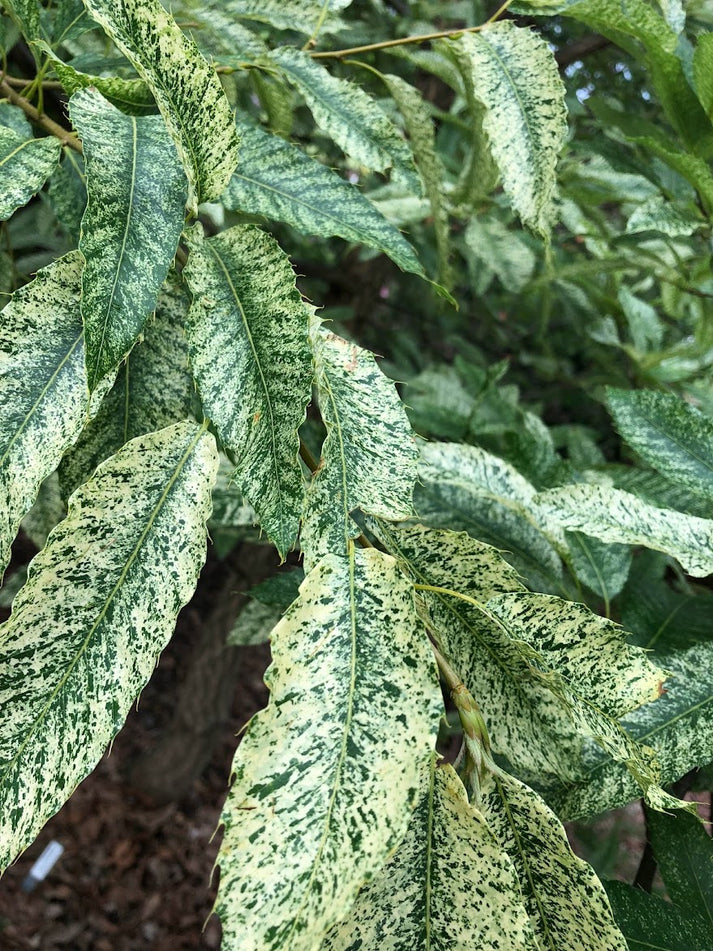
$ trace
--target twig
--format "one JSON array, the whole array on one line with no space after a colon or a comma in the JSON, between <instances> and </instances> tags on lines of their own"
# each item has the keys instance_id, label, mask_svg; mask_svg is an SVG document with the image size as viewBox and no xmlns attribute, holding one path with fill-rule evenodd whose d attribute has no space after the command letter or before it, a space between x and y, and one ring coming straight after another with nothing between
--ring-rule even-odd
<instances>
[{"instance_id":1,"label":"twig","mask_svg":"<svg viewBox=\"0 0 713 951\"><path fill-rule=\"evenodd\" d=\"M315 52L309 53L313 58L318 59L335 58L339 59L349 55L378 50L386 49L404 45L418 44L442 38L456 37L466 33L477 33L498 19L508 8L512 0L506 0L484 23L471 27L465 27L406 37L349 48L331 51Z\"/></svg>"},{"instance_id":2,"label":"twig","mask_svg":"<svg viewBox=\"0 0 713 951\"><path fill-rule=\"evenodd\" d=\"M59 139L65 145L81 154L83 150L82 144L75 134L66 129L47 116L41 113L25 98L13 90L4 78L0 83L0 91L5 98L23 110L30 120L34 122Z\"/></svg>"}]
</instances>

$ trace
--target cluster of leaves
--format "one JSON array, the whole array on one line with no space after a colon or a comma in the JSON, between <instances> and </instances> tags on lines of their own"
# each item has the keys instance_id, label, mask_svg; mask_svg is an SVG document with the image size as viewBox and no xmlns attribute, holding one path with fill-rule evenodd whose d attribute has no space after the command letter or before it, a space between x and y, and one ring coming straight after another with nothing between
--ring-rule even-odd
<instances>
[{"instance_id":1,"label":"cluster of leaves","mask_svg":"<svg viewBox=\"0 0 713 951\"><path fill-rule=\"evenodd\" d=\"M227 949L406 948L623 949L627 946L596 873L568 847L561 819L592 815L642 795L653 810L689 808L661 786L713 758L710 593L691 579L713 574L713 496L709 213L713 210L711 34L673 0L656 9L643 0L531 1L504 20L454 2L435 37L428 3L414 4L411 16L389 16L389 5L279 1L145 0L5 0L0 118L0 208L8 246L0 261L3 292L15 291L0 318L0 568L21 525L41 546L0 633L0 867L8 866L95 765L142 688L196 584L210 530L222 550L255 523L283 557L299 543L305 580L273 628L284 595L268 589L231 641L271 640L270 703L250 724L238 750L224 813L217 909ZM387 256L403 271L379 288L385 307L392 292L460 356L449 365L425 365L418 337L383 343L411 379L407 410L370 351L338 335L302 296L279 238L297 255L339 261L345 241ZM612 41L629 60L645 110L596 94L595 72L578 90L592 99L590 112L566 90L552 48L564 22L582 24ZM578 403L607 408L636 465L613 463L581 415L549 428L490 360L501 341L514 356L513 373L543 381L542 404L562 399L561 378L571 372ZM438 674L460 719L463 749L457 765L439 765L435 744L445 707ZM7 71L19 46L34 60L35 77L25 82ZM700 913L672 883L677 916L693 929ZM624 893L611 892L620 922L637 922ZM67 116L47 114L58 87L68 100ZM470 310L483 314L482 331L463 331ZM398 32L430 35L428 50ZM581 63L569 80L585 82Z\"/></svg>"}]
</instances>

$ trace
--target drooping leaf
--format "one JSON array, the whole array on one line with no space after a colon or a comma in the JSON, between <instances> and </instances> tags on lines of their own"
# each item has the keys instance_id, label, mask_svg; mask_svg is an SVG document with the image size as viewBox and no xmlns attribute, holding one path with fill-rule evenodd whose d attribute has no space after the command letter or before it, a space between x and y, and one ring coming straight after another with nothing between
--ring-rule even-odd
<instances>
[{"instance_id":1,"label":"drooping leaf","mask_svg":"<svg viewBox=\"0 0 713 951\"><path fill-rule=\"evenodd\" d=\"M466 531L474 537L502 550L507 560L526 577L532 586L541 590L564 592L561 561L555 544L565 539L550 536L534 521L529 513L536 490L516 469L503 460L478 447L460 444L434 443L422 447L419 485L415 495L416 507L421 519L428 524L457 531Z\"/></svg>"},{"instance_id":2,"label":"drooping leaf","mask_svg":"<svg viewBox=\"0 0 713 951\"><path fill-rule=\"evenodd\" d=\"M274 239L253 226L238 226L204 241L199 228L190 234L191 254L184 272L193 297L187 328L192 365L206 413L215 424L224 445L235 456L237 485L259 515L262 526L283 557L294 544L303 502L303 477L298 456L299 442L297 433L311 396L312 362L308 333L308 312L300 297L289 261Z\"/></svg>"},{"instance_id":3,"label":"drooping leaf","mask_svg":"<svg viewBox=\"0 0 713 951\"><path fill-rule=\"evenodd\" d=\"M703 33L698 36L693 56L693 72L696 92L699 100L709 118L713 120L713 79L711 72L713 65L713 34Z\"/></svg>"},{"instance_id":4,"label":"drooping leaf","mask_svg":"<svg viewBox=\"0 0 713 951\"><path fill-rule=\"evenodd\" d=\"M192 202L203 202L217 198L225 188L236 166L239 141L231 108L216 74L203 57L194 42L183 34L170 14L155 0L85 0L87 9L131 62L150 88L178 151L193 195Z\"/></svg>"},{"instance_id":5,"label":"drooping leaf","mask_svg":"<svg viewBox=\"0 0 713 951\"><path fill-rule=\"evenodd\" d=\"M392 382L382 374L372 354L326 330L315 317L312 328L312 341L315 358L316 382L320 411L327 429L319 467L314 476L307 496L301 542L306 567L312 566L326 553L346 554L351 539L360 533L350 514L357 508L371 515L397 519L413 515L412 496L416 475L417 448L403 405Z\"/></svg>"},{"instance_id":6,"label":"drooping leaf","mask_svg":"<svg viewBox=\"0 0 713 951\"><path fill-rule=\"evenodd\" d=\"M157 656L171 635L177 613L192 593L205 556L206 522L210 504L210 487L218 462L213 438L194 424L183 423L133 441L101 467L93 478L71 498L68 517L54 530L45 549L33 561L26 585L14 600L12 617L0 628L0 697L4 713L0 730L0 868L6 868L95 765L154 669ZM27 690L28 671L32 673L32 691Z\"/></svg>"},{"instance_id":7,"label":"drooping leaf","mask_svg":"<svg viewBox=\"0 0 713 951\"><path fill-rule=\"evenodd\" d=\"M25 205L41 188L59 161L61 145L56 137L33 138L20 134L8 126L0 125L0 220L5 220L11 217L16 209Z\"/></svg>"},{"instance_id":8,"label":"drooping leaf","mask_svg":"<svg viewBox=\"0 0 713 951\"><path fill-rule=\"evenodd\" d=\"M416 193L420 192L419 181L410 149L388 117L363 89L350 81L334 77L319 63L315 61L305 52L280 46L270 56L304 97L318 126L332 138L348 156L370 169L383 172L390 168L405 179Z\"/></svg>"},{"instance_id":9,"label":"drooping leaf","mask_svg":"<svg viewBox=\"0 0 713 951\"><path fill-rule=\"evenodd\" d=\"M89 75L76 69L70 64L64 62L52 52L48 45L41 43L37 46L47 55L58 78L66 92L70 96L82 89L93 87L111 103L126 114L139 116L155 114L158 110L153 95L146 82L141 79L126 79L119 77L105 77Z\"/></svg>"},{"instance_id":10,"label":"drooping leaf","mask_svg":"<svg viewBox=\"0 0 713 951\"><path fill-rule=\"evenodd\" d=\"M64 452L78 437L84 424L89 402L86 378L81 317L79 307L82 262L79 252L73 252L38 273L34 281L19 290L0 316L0 403L3 407L0 448L0 572L4 571L20 521L32 505L42 482L57 466Z\"/></svg>"},{"instance_id":11,"label":"drooping leaf","mask_svg":"<svg viewBox=\"0 0 713 951\"><path fill-rule=\"evenodd\" d=\"M702 822L696 817L685 813L669 815L647 810L647 831L660 873L671 901L692 920L698 919L707 934L708 940L713 946L713 841Z\"/></svg>"},{"instance_id":12,"label":"drooping leaf","mask_svg":"<svg viewBox=\"0 0 713 951\"><path fill-rule=\"evenodd\" d=\"M698 920L690 920L674 905L644 891L619 881L606 882L606 889L618 925L625 937L629 951L713 951L713 935L705 935Z\"/></svg>"},{"instance_id":13,"label":"drooping leaf","mask_svg":"<svg viewBox=\"0 0 713 951\"><path fill-rule=\"evenodd\" d=\"M569 948L585 948L595 951L626 951L626 943L614 921L607 896L593 869L572 853L562 824L537 793L516 779L500 772L488 775L483 784L481 810L496 839L509 856L517 872L524 899L540 948L553 951Z\"/></svg>"},{"instance_id":14,"label":"drooping leaf","mask_svg":"<svg viewBox=\"0 0 713 951\"><path fill-rule=\"evenodd\" d=\"M645 461L675 483L683 485L713 500L713 420L689 404L672 394L641 390L629 391L608 388L607 403L620 434Z\"/></svg>"},{"instance_id":15,"label":"drooping leaf","mask_svg":"<svg viewBox=\"0 0 713 951\"><path fill-rule=\"evenodd\" d=\"M678 559L687 572L696 577L702 577L713 572L713 520L698 517L649 505L630 493L606 486L578 484L550 490L540 494L536 501L537 509L547 518L556 521L569 530L580 531L606 542L640 545L667 553Z\"/></svg>"},{"instance_id":16,"label":"drooping leaf","mask_svg":"<svg viewBox=\"0 0 713 951\"><path fill-rule=\"evenodd\" d=\"M272 693L268 708L251 721L233 764L235 778L221 818L226 830L219 854L220 882L216 910L222 920L224 941L247 951L313 951L327 930L348 914L361 885L373 877L402 839L418 797L420 772L430 759L442 705L429 643L419 624L411 588L389 556L375 550L353 552L347 557L328 556L306 577L297 600L272 633L273 664L265 678ZM254 860L249 865L243 860L248 847Z\"/></svg>"},{"instance_id":17,"label":"drooping leaf","mask_svg":"<svg viewBox=\"0 0 713 951\"><path fill-rule=\"evenodd\" d=\"M436 768L434 763L423 773L418 802L405 838L384 868L360 893L350 916L329 933L320 951L379 951L386 946L395 951L449 951L454 948L493 951L506 947L510 951L534 951L538 948L511 861L493 836L479 810L468 803L466 792L453 767Z\"/></svg>"},{"instance_id":18,"label":"drooping leaf","mask_svg":"<svg viewBox=\"0 0 713 951\"><path fill-rule=\"evenodd\" d=\"M564 89L555 60L545 41L535 32L515 26L511 20L488 25L478 33L463 34L456 42L470 59L473 72L475 94L486 108L483 124L506 192L523 223L543 236L548 236L554 214L555 172L558 155L565 139L567 128L567 113L564 101Z\"/></svg>"},{"instance_id":19,"label":"drooping leaf","mask_svg":"<svg viewBox=\"0 0 713 951\"><path fill-rule=\"evenodd\" d=\"M353 185L285 140L238 120L241 137L240 162L221 201L228 208L287 222L304 234L339 237L383 250L405 271L423 274L423 269L408 241L386 220L378 209Z\"/></svg>"},{"instance_id":20,"label":"drooping leaf","mask_svg":"<svg viewBox=\"0 0 713 951\"><path fill-rule=\"evenodd\" d=\"M155 317L148 320L142 338L120 368L115 383L103 401L95 419L86 426L75 446L64 456L60 469L60 477L64 496L68 497L94 470L99 463L110 456L130 440L191 416L194 386L189 365L184 326L189 300L181 282L171 274L159 296Z\"/></svg>"},{"instance_id":21,"label":"drooping leaf","mask_svg":"<svg viewBox=\"0 0 713 951\"><path fill-rule=\"evenodd\" d=\"M91 390L126 357L156 305L157 297L174 256L183 225L187 185L171 139L161 118L125 116L95 91L81 89L70 100L70 115L83 140L87 179L88 203L82 222L80 248L86 262L82 280L81 309L85 332L87 372Z\"/></svg>"}]
</instances>

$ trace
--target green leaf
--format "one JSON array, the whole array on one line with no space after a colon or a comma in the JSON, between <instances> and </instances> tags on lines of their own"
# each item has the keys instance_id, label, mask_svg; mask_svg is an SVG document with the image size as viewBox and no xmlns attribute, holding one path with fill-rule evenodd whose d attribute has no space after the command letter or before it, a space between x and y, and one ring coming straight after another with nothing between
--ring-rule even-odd
<instances>
[{"instance_id":1,"label":"green leaf","mask_svg":"<svg viewBox=\"0 0 713 951\"><path fill-rule=\"evenodd\" d=\"M485 270L496 276L507 291L518 294L529 281L532 276L536 262L535 255L520 233L509 229L497 219L478 215L469 221L464 237L467 248L476 260L479 271Z\"/></svg>"},{"instance_id":2,"label":"green leaf","mask_svg":"<svg viewBox=\"0 0 713 951\"><path fill-rule=\"evenodd\" d=\"M0 220L5 220L11 217L16 209L25 205L41 188L59 161L61 145L58 139L52 136L37 139L19 134L13 129L1 124L0 129Z\"/></svg>"},{"instance_id":3,"label":"green leaf","mask_svg":"<svg viewBox=\"0 0 713 951\"><path fill-rule=\"evenodd\" d=\"M310 486L306 503L301 543L307 568L327 553L346 554L350 540L360 533L350 515L355 509L384 518L407 518L413 514L412 495L417 473L417 447L405 411L392 381L382 374L372 354L326 330L315 317L312 327L312 341L315 358L317 392L320 411L328 433L322 447L322 459Z\"/></svg>"},{"instance_id":4,"label":"green leaf","mask_svg":"<svg viewBox=\"0 0 713 951\"><path fill-rule=\"evenodd\" d=\"M148 320L141 340L120 368L115 383L103 401L95 419L87 425L76 444L63 458L59 474L65 498L89 477L99 463L110 456L130 440L191 416L194 386L189 364L184 324L189 302L180 280L172 273L159 296L155 317Z\"/></svg>"},{"instance_id":5,"label":"green leaf","mask_svg":"<svg viewBox=\"0 0 713 951\"><path fill-rule=\"evenodd\" d=\"M241 610L226 638L226 644L233 646L252 646L267 642L270 638L272 630L280 619L281 613L277 608L268 606L256 601L249 601Z\"/></svg>"},{"instance_id":6,"label":"green leaf","mask_svg":"<svg viewBox=\"0 0 713 951\"><path fill-rule=\"evenodd\" d=\"M155 114L157 109L153 95L146 82L141 79L126 79L119 77L106 78L92 75L76 70L71 64L65 63L55 55L46 43L36 44L49 59L56 74L67 94L71 96L80 90L92 87L100 93L111 103L126 114L141 116Z\"/></svg>"},{"instance_id":7,"label":"green leaf","mask_svg":"<svg viewBox=\"0 0 713 951\"><path fill-rule=\"evenodd\" d=\"M317 125L333 139L348 156L370 169L383 172L390 168L406 179L413 191L420 192L417 174L409 147L387 116L363 89L352 82L331 76L328 71L305 52L281 46L271 53L271 58L304 97Z\"/></svg>"},{"instance_id":8,"label":"green leaf","mask_svg":"<svg viewBox=\"0 0 713 951\"><path fill-rule=\"evenodd\" d=\"M696 93L708 117L713 120L713 33L703 33L698 36L693 56L693 74Z\"/></svg>"},{"instance_id":9,"label":"green leaf","mask_svg":"<svg viewBox=\"0 0 713 951\"><path fill-rule=\"evenodd\" d=\"M614 921L606 894L593 869L572 853L561 823L536 792L513 777L500 772L488 775L483 784L481 810L496 839L509 856L517 872L525 903L537 937L538 947L546 951L561 951L578 948L594 951L626 951L626 943Z\"/></svg>"},{"instance_id":10,"label":"green leaf","mask_svg":"<svg viewBox=\"0 0 713 951\"><path fill-rule=\"evenodd\" d=\"M311 34L317 27L318 23L322 22L322 30L329 31L330 25L335 23L334 13L349 5L350 0L301 0L225 0L219 5L233 21L242 19L260 24L265 24L275 29L291 30L303 34ZM212 8L217 0L184 0L179 6L192 14L196 6Z\"/></svg>"},{"instance_id":11,"label":"green leaf","mask_svg":"<svg viewBox=\"0 0 713 951\"><path fill-rule=\"evenodd\" d=\"M709 942L713 945L713 843L703 824L698 818L688 814L663 814L647 810L647 831L662 878L671 901L687 916L698 917L706 930Z\"/></svg>"},{"instance_id":12,"label":"green leaf","mask_svg":"<svg viewBox=\"0 0 713 951\"><path fill-rule=\"evenodd\" d=\"M14 601L12 617L0 628L0 700L4 713L0 730L0 868L4 869L32 839L98 761L154 669L157 657L172 633L178 611L191 596L205 555L206 521L210 506L210 486L218 464L213 437L185 422L134 441L100 467L94 477L71 498L68 517L54 530L45 549L33 560L28 581ZM28 691L28 673L32 678L32 689Z\"/></svg>"},{"instance_id":13,"label":"green leaf","mask_svg":"<svg viewBox=\"0 0 713 951\"><path fill-rule=\"evenodd\" d=\"M418 797L421 770L431 758L442 702L429 643L419 624L411 588L390 557L374 549L354 552L347 557L328 556L305 578L299 597L272 633L273 663L265 678L271 691L270 706L251 721L233 764L235 779L221 818L226 833L218 856L220 885L215 909L221 918L225 944L249 951L310 951L319 946L325 932L349 912L360 887L375 875L403 837Z\"/></svg>"},{"instance_id":14,"label":"green leaf","mask_svg":"<svg viewBox=\"0 0 713 951\"><path fill-rule=\"evenodd\" d=\"M204 59L194 42L183 34L172 17L157 0L85 0L88 11L135 67L150 89L176 146L187 176L192 194L191 204L215 199L222 193L236 166L239 141L231 108L216 74Z\"/></svg>"},{"instance_id":15,"label":"green leaf","mask_svg":"<svg viewBox=\"0 0 713 951\"><path fill-rule=\"evenodd\" d=\"M91 390L127 356L156 304L157 297L174 256L183 225L186 196L185 178L170 138L160 117L125 116L96 92L82 89L70 100L70 115L83 140L87 179L88 200L82 223L79 249L87 262L83 273L81 308L85 331L87 374Z\"/></svg>"},{"instance_id":16,"label":"green leaf","mask_svg":"<svg viewBox=\"0 0 713 951\"><path fill-rule=\"evenodd\" d=\"M82 260L79 252L73 252L38 273L34 281L17 292L0 316L0 399L3 409L0 439L0 573L6 568L12 543L22 518L32 505L44 478L55 470L65 450L77 439L85 422L89 403L85 370L82 326L79 308Z\"/></svg>"},{"instance_id":17,"label":"green leaf","mask_svg":"<svg viewBox=\"0 0 713 951\"><path fill-rule=\"evenodd\" d=\"M83 158L71 149L65 148L64 159L49 179L48 195L50 203L59 223L69 236L74 246L78 246L80 237L81 222L86 206L87 199L85 170Z\"/></svg>"},{"instance_id":18,"label":"green leaf","mask_svg":"<svg viewBox=\"0 0 713 951\"><path fill-rule=\"evenodd\" d=\"M566 536L572 562L572 566L579 580L602 598L607 606L616 595L620 593L627 579L632 559L632 553L628 546L602 543L579 532L568 532Z\"/></svg>"},{"instance_id":19,"label":"green leaf","mask_svg":"<svg viewBox=\"0 0 713 951\"><path fill-rule=\"evenodd\" d=\"M553 201L555 193L557 159L567 133L567 113L564 100L565 91L554 58L545 41L533 31L516 27L510 20L487 26L477 34L463 34L456 42L470 59L474 82L474 92L486 108L483 125L507 195L524 224L543 236L548 236L554 215Z\"/></svg>"},{"instance_id":20,"label":"green leaf","mask_svg":"<svg viewBox=\"0 0 713 951\"><path fill-rule=\"evenodd\" d=\"M707 936L701 932L700 921L687 919L677 907L657 897L619 881L606 882L606 889L617 922L626 939L629 951L713 951L713 936Z\"/></svg>"},{"instance_id":21,"label":"green leaf","mask_svg":"<svg viewBox=\"0 0 713 951\"><path fill-rule=\"evenodd\" d=\"M443 286L452 287L453 279L449 261L449 249L450 241L448 211L446 206L443 185L446 175L440 158L436 150L435 132L429 109L418 91L400 77L392 74L383 74L382 78L403 116L418 170L422 178L432 213L438 263L438 279Z\"/></svg>"},{"instance_id":22,"label":"green leaf","mask_svg":"<svg viewBox=\"0 0 713 951\"><path fill-rule=\"evenodd\" d=\"M237 21L245 4L238 0L179 0L170 4L173 16L180 22L188 22L190 31L196 43L203 53L213 62L237 68L244 68L246 61L255 60L267 54L267 48L261 38ZM284 3L277 1L275 7L283 7ZM301 28L305 20L301 19Z\"/></svg>"},{"instance_id":23,"label":"green leaf","mask_svg":"<svg viewBox=\"0 0 713 951\"><path fill-rule=\"evenodd\" d=\"M304 234L328 237L334 235L384 251L403 270L423 275L423 268L410 244L383 216L379 210L353 185L285 140L238 120L241 137L240 162L221 201L228 208L287 222Z\"/></svg>"},{"instance_id":24,"label":"green leaf","mask_svg":"<svg viewBox=\"0 0 713 951\"><path fill-rule=\"evenodd\" d=\"M555 544L564 546L564 536L551 536L529 515L536 489L508 463L478 447L452 443L432 443L422 447L420 480L415 497L417 510L421 519L429 525L463 531L502 550L507 560L526 577L533 587L548 591L563 590L561 561Z\"/></svg>"},{"instance_id":25,"label":"green leaf","mask_svg":"<svg viewBox=\"0 0 713 951\"><path fill-rule=\"evenodd\" d=\"M545 517L559 523L567 529L582 532L606 542L640 545L667 553L678 559L686 571L697 578L713 573L713 521L650 505L630 493L606 486L578 484L566 486L541 493L536 500L536 507Z\"/></svg>"},{"instance_id":26,"label":"green leaf","mask_svg":"<svg viewBox=\"0 0 713 951\"><path fill-rule=\"evenodd\" d=\"M673 482L687 487L713 500L713 420L673 394L642 390L630 391L607 388L607 403L620 434L642 459Z\"/></svg>"},{"instance_id":27,"label":"green leaf","mask_svg":"<svg viewBox=\"0 0 713 951\"><path fill-rule=\"evenodd\" d=\"M26 37L31 40L37 38L40 33L40 6L38 0L3 0L3 5L18 25Z\"/></svg>"},{"instance_id":28,"label":"green leaf","mask_svg":"<svg viewBox=\"0 0 713 951\"><path fill-rule=\"evenodd\" d=\"M262 527L284 557L295 541L304 495L302 471L298 457L299 441L297 434L311 396L312 362L308 333L308 311L300 297L289 261L274 239L253 226L237 226L205 241L199 227L189 234L191 253L184 274L194 299L188 316L187 332L194 373L207 415L213 420L224 446L235 456L237 485L260 517Z\"/></svg>"},{"instance_id":29,"label":"green leaf","mask_svg":"<svg viewBox=\"0 0 713 951\"><path fill-rule=\"evenodd\" d=\"M351 915L331 932L320 947L322 951L379 951L387 946L393 951L440 951L457 948L484 951L536 951L537 945L511 861L496 841L479 810L468 803L466 791L451 765L436 769L434 763L422 776L419 799L405 838L384 868L360 893Z\"/></svg>"}]
</instances>

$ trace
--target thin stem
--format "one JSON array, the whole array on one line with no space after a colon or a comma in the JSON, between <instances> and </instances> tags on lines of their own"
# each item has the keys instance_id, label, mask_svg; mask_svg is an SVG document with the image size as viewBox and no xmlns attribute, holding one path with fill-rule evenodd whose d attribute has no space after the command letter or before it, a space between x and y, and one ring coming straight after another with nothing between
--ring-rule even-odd
<instances>
[{"instance_id":1,"label":"thin stem","mask_svg":"<svg viewBox=\"0 0 713 951\"><path fill-rule=\"evenodd\" d=\"M34 122L59 139L65 145L81 154L83 150L82 144L75 134L66 129L45 115L41 114L28 100L13 90L3 79L0 83L0 91L5 98L22 109L30 120Z\"/></svg>"},{"instance_id":2,"label":"thin stem","mask_svg":"<svg viewBox=\"0 0 713 951\"><path fill-rule=\"evenodd\" d=\"M316 44L316 42L329 10L329 4L330 0L324 0L317 23L312 34L303 47L303 51L313 49Z\"/></svg>"},{"instance_id":3,"label":"thin stem","mask_svg":"<svg viewBox=\"0 0 713 951\"><path fill-rule=\"evenodd\" d=\"M9 86L21 89L25 89L33 84L35 80L12 76L4 73L3 74L2 78ZM42 85L44 89L60 90L64 88L60 82L54 81L43 81Z\"/></svg>"},{"instance_id":4,"label":"thin stem","mask_svg":"<svg viewBox=\"0 0 713 951\"><path fill-rule=\"evenodd\" d=\"M477 33L498 19L507 9L513 0L506 0L501 5L484 23L471 27L465 27L406 37L349 48L332 51L314 52L310 54L314 59L329 58L341 58L348 55L391 48L404 45L418 44L442 38L456 37L466 33Z\"/></svg>"}]
</instances>

